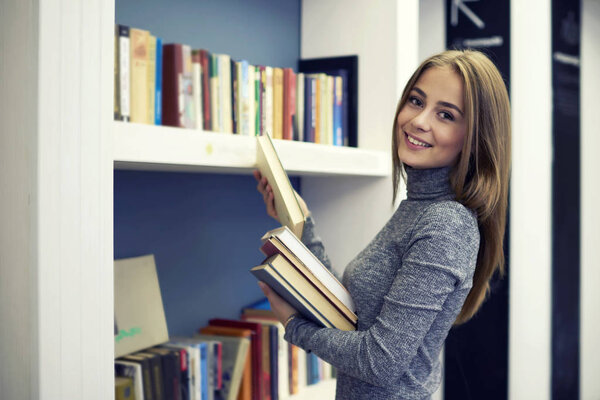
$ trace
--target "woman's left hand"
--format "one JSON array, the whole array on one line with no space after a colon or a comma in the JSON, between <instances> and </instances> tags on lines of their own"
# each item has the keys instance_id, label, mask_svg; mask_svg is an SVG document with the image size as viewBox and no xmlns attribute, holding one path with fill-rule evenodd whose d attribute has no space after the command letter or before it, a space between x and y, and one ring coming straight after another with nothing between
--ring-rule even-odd
<instances>
[{"instance_id":1,"label":"woman's left hand","mask_svg":"<svg viewBox=\"0 0 600 400\"><path fill-rule=\"evenodd\" d=\"M284 325L290 317L297 312L292 306L276 293L266 284L260 281L257 283L269 301L272 310L279 321Z\"/></svg>"}]
</instances>

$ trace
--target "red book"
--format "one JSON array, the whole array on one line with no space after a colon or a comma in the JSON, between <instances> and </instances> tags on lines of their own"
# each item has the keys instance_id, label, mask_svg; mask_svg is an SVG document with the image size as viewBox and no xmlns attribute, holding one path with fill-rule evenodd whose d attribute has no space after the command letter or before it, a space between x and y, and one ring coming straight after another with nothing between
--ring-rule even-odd
<instances>
[{"instance_id":1,"label":"red book","mask_svg":"<svg viewBox=\"0 0 600 400\"><path fill-rule=\"evenodd\" d=\"M258 400L266 398L266 395L270 389L270 382L264 382L271 377L264 376L262 366L262 324L237 320L221 319L209 319L209 325L247 329L251 330L251 359L253 375L252 376L252 398Z\"/></svg>"},{"instance_id":2,"label":"red book","mask_svg":"<svg viewBox=\"0 0 600 400\"><path fill-rule=\"evenodd\" d=\"M293 140L293 116L295 115L296 103L296 75L291 68L285 68L283 71L284 96L283 103L283 139L289 140Z\"/></svg>"},{"instance_id":3,"label":"red book","mask_svg":"<svg viewBox=\"0 0 600 400\"><path fill-rule=\"evenodd\" d=\"M182 83L183 81L183 53L181 44L165 44L163 47L163 78L162 124L167 126L184 127L183 113L185 104L181 104L184 100Z\"/></svg>"},{"instance_id":4,"label":"red book","mask_svg":"<svg viewBox=\"0 0 600 400\"><path fill-rule=\"evenodd\" d=\"M200 48L200 61L202 68L202 83L203 109L203 129L208 131L212 130L211 110L210 89L210 53L206 50Z\"/></svg>"}]
</instances>

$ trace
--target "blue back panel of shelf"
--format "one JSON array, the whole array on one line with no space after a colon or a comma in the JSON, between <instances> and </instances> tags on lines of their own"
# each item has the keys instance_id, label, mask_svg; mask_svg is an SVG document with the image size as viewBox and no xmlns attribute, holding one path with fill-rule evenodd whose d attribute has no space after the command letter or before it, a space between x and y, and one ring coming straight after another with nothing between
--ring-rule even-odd
<instances>
[{"instance_id":1,"label":"blue back panel of shelf","mask_svg":"<svg viewBox=\"0 0 600 400\"><path fill-rule=\"evenodd\" d=\"M267 216L252 176L115 171L114 225L114 243L115 259L151 253L155 255L167 321L171 335L190 335L211 317L237 318L241 306L254 302L262 296L254 278L247 270L263 261L262 254L258 250L261 235L278 224ZM237 60L246 59L252 64L296 68L300 53L301 0L208 0L148 1L116 0L115 5L116 23L147 30L167 43L183 43L215 53L224 53ZM291 179L298 190L299 179Z\"/></svg>"},{"instance_id":2,"label":"blue back panel of shelf","mask_svg":"<svg viewBox=\"0 0 600 400\"><path fill-rule=\"evenodd\" d=\"M261 236L268 230L278 226L277 222L267 216L262 198L257 191L254 177L247 175L123 171L117 170L114 175L114 250L116 259L151 254L155 255L158 275L170 335L190 335L212 317L237 318L242 306L250 304L263 297L254 277L249 272L250 268L261 263L264 258L259 250ZM293 184L298 191L299 178L291 178Z\"/></svg>"},{"instance_id":3,"label":"blue back panel of shelf","mask_svg":"<svg viewBox=\"0 0 600 400\"><path fill-rule=\"evenodd\" d=\"M278 67L288 67L296 69L300 53L300 32L301 0L201 0L179 0L175 1L153 0L116 0L115 5L116 23L132 27L149 30L152 34L163 39L163 43L178 43L187 44L195 48L204 48L211 52L227 54L236 60L247 59L251 64Z\"/></svg>"}]
</instances>

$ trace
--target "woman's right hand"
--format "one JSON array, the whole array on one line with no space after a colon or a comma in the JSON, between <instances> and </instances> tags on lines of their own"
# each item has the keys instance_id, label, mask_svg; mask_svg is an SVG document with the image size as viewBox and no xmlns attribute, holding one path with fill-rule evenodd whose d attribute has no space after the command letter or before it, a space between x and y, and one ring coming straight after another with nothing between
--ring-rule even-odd
<instances>
[{"instance_id":1,"label":"woman's right hand","mask_svg":"<svg viewBox=\"0 0 600 400\"><path fill-rule=\"evenodd\" d=\"M267 214L279 222L278 216L275 208L274 199L274 194L272 188L269 184L267 178L262 175L259 170L254 170L253 174L257 182L257 189L262 196L263 196L263 200L266 206ZM305 217L308 217L310 213L304 201L297 192L294 191Z\"/></svg>"}]
</instances>

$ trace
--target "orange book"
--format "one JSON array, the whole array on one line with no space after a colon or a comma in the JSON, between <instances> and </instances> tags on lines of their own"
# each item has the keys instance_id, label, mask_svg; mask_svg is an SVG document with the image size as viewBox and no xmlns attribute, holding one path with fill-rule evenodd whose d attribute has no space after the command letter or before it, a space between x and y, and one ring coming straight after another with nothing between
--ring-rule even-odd
<instances>
[{"instance_id":1,"label":"orange book","mask_svg":"<svg viewBox=\"0 0 600 400\"><path fill-rule=\"evenodd\" d=\"M283 96L283 139L289 140L293 140L294 134L294 130L293 119L296 112L296 75L291 68L285 68L283 71L283 81L284 85Z\"/></svg>"},{"instance_id":2,"label":"orange book","mask_svg":"<svg viewBox=\"0 0 600 400\"><path fill-rule=\"evenodd\" d=\"M243 337L250 340L253 332L249 329L246 329L211 325L200 329L198 332L204 335L213 335L228 336ZM251 355L249 351L246 359L242 379L238 395L237 400L252 400L252 370Z\"/></svg>"},{"instance_id":3,"label":"orange book","mask_svg":"<svg viewBox=\"0 0 600 400\"><path fill-rule=\"evenodd\" d=\"M301 350L296 346L289 343L289 382L290 394L295 394L299 392L298 365L298 352Z\"/></svg>"}]
</instances>

